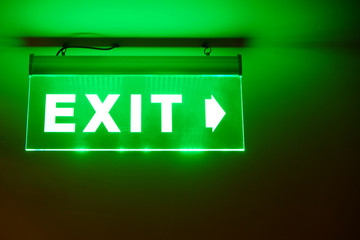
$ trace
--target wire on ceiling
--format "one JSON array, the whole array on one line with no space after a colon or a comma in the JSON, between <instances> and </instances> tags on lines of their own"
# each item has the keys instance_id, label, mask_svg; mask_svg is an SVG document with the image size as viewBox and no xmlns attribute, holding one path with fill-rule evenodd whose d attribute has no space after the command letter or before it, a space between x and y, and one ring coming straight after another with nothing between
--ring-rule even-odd
<instances>
[{"instance_id":1,"label":"wire on ceiling","mask_svg":"<svg viewBox=\"0 0 360 240\"><path fill-rule=\"evenodd\" d=\"M85 46L72 46L67 44L63 44L62 48L57 52L56 56L60 56L59 55L61 52L61 56L65 56L66 52L68 48L81 48L97 50L111 50L120 46L119 44L115 43L110 47L104 48L97 47Z\"/></svg>"}]
</instances>

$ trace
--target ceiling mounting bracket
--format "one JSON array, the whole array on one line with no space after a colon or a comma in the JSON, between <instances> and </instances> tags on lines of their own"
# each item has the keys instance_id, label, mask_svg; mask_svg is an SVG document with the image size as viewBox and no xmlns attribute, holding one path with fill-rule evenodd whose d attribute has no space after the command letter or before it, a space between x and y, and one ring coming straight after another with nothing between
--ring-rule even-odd
<instances>
[{"instance_id":1,"label":"ceiling mounting bracket","mask_svg":"<svg viewBox=\"0 0 360 240\"><path fill-rule=\"evenodd\" d=\"M204 42L202 45L203 48L204 46L204 52L205 56L210 56L212 50L211 47L210 47L208 42Z\"/></svg>"}]
</instances>

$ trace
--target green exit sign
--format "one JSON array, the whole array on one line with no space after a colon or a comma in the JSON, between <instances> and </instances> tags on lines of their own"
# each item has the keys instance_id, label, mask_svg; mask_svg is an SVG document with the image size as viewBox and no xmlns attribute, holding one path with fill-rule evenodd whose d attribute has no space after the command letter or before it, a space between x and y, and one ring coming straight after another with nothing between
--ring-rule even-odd
<instances>
[{"instance_id":1,"label":"green exit sign","mask_svg":"<svg viewBox=\"0 0 360 240\"><path fill-rule=\"evenodd\" d=\"M183 69L174 69L171 63L155 71L154 59L142 58L140 62L141 70L121 64L127 58L114 58L106 61L116 60L119 64L105 70L102 64L108 66L100 59L94 58L86 64L81 60L89 58L59 57L39 57L38 62L33 56L30 75L26 143L26 151L244 151L242 95L242 80L240 75L225 69L223 75L206 69L211 62L201 63L198 71L184 59L170 58L176 64L182 63ZM166 61L166 57L157 57L157 61Z\"/></svg>"}]
</instances>

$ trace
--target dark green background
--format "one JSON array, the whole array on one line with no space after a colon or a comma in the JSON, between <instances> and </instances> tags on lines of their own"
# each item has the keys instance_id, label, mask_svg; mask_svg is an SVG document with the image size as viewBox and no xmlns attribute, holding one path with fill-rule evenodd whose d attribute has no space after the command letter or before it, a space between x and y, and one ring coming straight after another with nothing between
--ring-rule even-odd
<instances>
[{"instance_id":1,"label":"dark green background","mask_svg":"<svg viewBox=\"0 0 360 240\"><path fill-rule=\"evenodd\" d=\"M359 51L358 7L355 1L338 0L322 1L299 0L291 1L180 1L102 1L100 5L90 1L75 2L9 1L0 2L0 107L1 111L0 126L0 239L144 239L354 239L358 235L359 197ZM169 153L152 152L138 153L121 152L78 153L24 152L26 118L29 53L54 55L59 48L38 48L22 47L22 36L84 36L78 33L92 33L87 36L170 37L247 37L252 39L250 46L239 49L213 49L212 56L243 55L243 84L246 151L241 153ZM202 56L204 49L121 48L108 52L78 49L69 49L67 55L133 55Z\"/></svg>"}]
</instances>

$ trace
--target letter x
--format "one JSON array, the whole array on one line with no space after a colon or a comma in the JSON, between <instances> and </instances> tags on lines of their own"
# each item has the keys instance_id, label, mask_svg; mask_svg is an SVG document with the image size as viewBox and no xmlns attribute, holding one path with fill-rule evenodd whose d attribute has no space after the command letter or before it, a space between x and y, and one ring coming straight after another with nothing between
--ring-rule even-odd
<instances>
[{"instance_id":1,"label":"letter x","mask_svg":"<svg viewBox=\"0 0 360 240\"><path fill-rule=\"evenodd\" d=\"M106 98L104 102L102 103L99 98L96 94L86 94L86 96L91 104L95 111L94 115L85 128L83 132L95 132L101 123L103 123L106 128L109 132L120 132L120 130L119 129L110 115L109 112L117 100L120 95L118 94L109 94Z\"/></svg>"}]
</instances>

